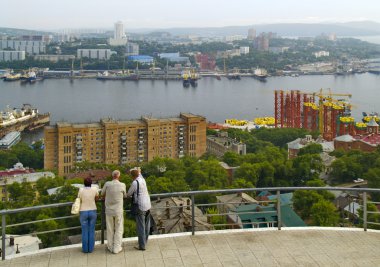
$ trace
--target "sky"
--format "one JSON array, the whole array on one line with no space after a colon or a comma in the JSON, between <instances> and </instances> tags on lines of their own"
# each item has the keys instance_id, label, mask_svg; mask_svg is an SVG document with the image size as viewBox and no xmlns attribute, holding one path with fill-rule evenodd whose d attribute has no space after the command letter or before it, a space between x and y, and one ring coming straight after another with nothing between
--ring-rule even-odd
<instances>
[{"instance_id":1,"label":"sky","mask_svg":"<svg viewBox=\"0 0 380 267\"><path fill-rule=\"evenodd\" d=\"M380 22L380 0L374 0L245 0L190 0L184 1L174 0L46 0L1 0L0 11L0 27L46 30L52 30L72 28L93 28L112 29L115 21L122 21L126 29L155 28L200 27L211 27L234 26L275 23L298 22L314 23L323 22L340 22L369 20Z\"/></svg>"}]
</instances>

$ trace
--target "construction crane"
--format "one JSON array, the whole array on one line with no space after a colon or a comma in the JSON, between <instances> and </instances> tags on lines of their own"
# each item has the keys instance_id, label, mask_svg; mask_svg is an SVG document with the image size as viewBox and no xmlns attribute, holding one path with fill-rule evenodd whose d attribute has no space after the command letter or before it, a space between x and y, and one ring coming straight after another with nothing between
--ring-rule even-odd
<instances>
[{"instance_id":1,"label":"construction crane","mask_svg":"<svg viewBox=\"0 0 380 267\"><path fill-rule=\"evenodd\" d=\"M330 88L329 91L327 94L323 92L323 89L319 89L321 90L318 92L313 93L314 98L316 96L317 96L319 100L317 101L319 101L318 126L319 130L321 134L324 134L324 103L325 101L332 102L336 100L333 100L333 96L343 96L351 98L353 96L350 94L332 93Z\"/></svg>"}]
</instances>

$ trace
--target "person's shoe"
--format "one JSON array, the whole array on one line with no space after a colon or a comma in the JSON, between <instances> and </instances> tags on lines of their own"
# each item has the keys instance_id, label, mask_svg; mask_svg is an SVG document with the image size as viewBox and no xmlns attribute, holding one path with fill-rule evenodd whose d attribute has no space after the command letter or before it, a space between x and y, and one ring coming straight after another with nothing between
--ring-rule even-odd
<instances>
[{"instance_id":1,"label":"person's shoe","mask_svg":"<svg viewBox=\"0 0 380 267\"><path fill-rule=\"evenodd\" d=\"M113 254L117 254L122 251L122 248L121 248L117 250L115 250L114 249Z\"/></svg>"},{"instance_id":2,"label":"person's shoe","mask_svg":"<svg viewBox=\"0 0 380 267\"><path fill-rule=\"evenodd\" d=\"M134 248L137 250L145 251L145 248L141 248L136 246Z\"/></svg>"}]
</instances>

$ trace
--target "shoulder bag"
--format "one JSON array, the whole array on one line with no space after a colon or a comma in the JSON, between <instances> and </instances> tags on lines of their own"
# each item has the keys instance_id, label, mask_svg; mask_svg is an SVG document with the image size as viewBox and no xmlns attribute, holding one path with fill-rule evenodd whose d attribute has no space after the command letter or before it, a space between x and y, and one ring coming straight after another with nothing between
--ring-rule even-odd
<instances>
[{"instance_id":1,"label":"shoulder bag","mask_svg":"<svg viewBox=\"0 0 380 267\"><path fill-rule=\"evenodd\" d=\"M136 179L137 185L137 191L135 192L136 194L136 201L133 195L132 198L131 210L130 211L131 215L136 216L138 213L139 208L138 207L138 203L137 198L138 200L139 187L139 183Z\"/></svg>"},{"instance_id":2,"label":"shoulder bag","mask_svg":"<svg viewBox=\"0 0 380 267\"><path fill-rule=\"evenodd\" d=\"M77 213L78 215L80 211L81 201L81 200L79 196L80 190L78 193L78 197L77 197L72 205L71 214L76 215Z\"/></svg>"}]
</instances>

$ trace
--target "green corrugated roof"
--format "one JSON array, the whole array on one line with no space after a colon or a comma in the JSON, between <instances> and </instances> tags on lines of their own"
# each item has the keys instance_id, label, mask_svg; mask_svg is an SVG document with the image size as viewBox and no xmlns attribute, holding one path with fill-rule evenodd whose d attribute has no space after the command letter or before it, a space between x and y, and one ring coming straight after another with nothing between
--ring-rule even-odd
<instances>
[{"instance_id":1,"label":"green corrugated roof","mask_svg":"<svg viewBox=\"0 0 380 267\"><path fill-rule=\"evenodd\" d=\"M274 205L262 206L255 204L246 205L237 207L236 212L240 213L245 212L255 212L248 214L239 214L240 219L244 223L255 223L259 224L259 227L267 227L267 222L275 222L273 226L277 226L277 215L276 210ZM289 205L281 205L281 212L282 226L293 227L307 226L303 221L293 210ZM244 228L252 228L252 225L248 224L242 226Z\"/></svg>"}]
</instances>

